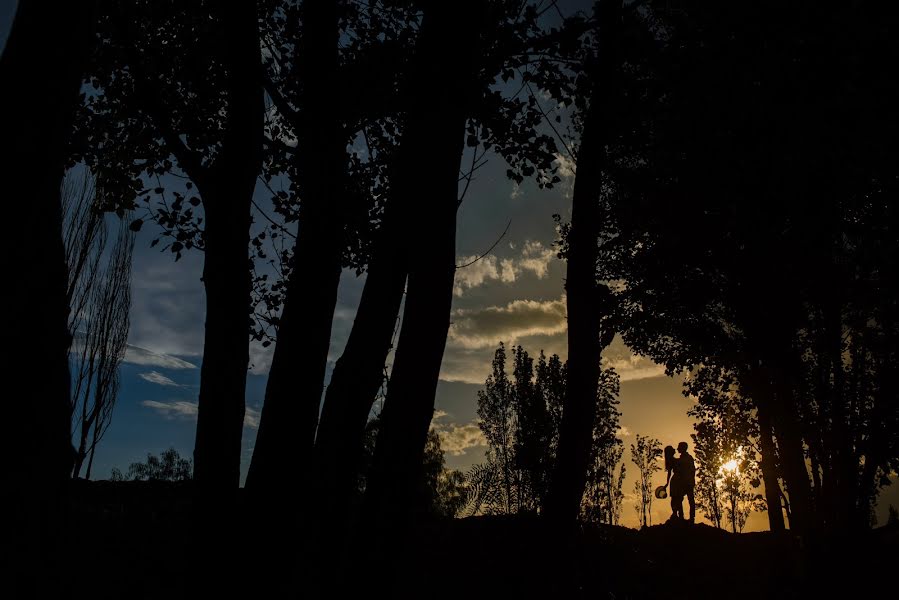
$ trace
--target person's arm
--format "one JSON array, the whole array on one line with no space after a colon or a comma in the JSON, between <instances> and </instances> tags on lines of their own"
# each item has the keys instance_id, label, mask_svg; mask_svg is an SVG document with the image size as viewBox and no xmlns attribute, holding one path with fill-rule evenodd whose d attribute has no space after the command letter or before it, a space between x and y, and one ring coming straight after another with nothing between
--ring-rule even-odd
<instances>
[{"instance_id":1,"label":"person's arm","mask_svg":"<svg viewBox=\"0 0 899 600\"><path fill-rule=\"evenodd\" d=\"M667 472L667 477L665 487L667 487L670 482L670 481L672 474L672 469L668 469Z\"/></svg>"}]
</instances>

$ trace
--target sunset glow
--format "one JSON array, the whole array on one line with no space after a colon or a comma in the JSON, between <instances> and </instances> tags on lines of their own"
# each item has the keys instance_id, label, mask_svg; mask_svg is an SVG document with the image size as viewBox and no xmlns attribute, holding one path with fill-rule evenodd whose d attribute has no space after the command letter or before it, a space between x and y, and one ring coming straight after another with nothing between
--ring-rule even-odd
<instances>
[{"instance_id":1,"label":"sunset glow","mask_svg":"<svg viewBox=\"0 0 899 600\"><path fill-rule=\"evenodd\" d=\"M736 458L735 458L723 464L720 468L721 471L728 472L736 472L738 469L738 462Z\"/></svg>"}]
</instances>

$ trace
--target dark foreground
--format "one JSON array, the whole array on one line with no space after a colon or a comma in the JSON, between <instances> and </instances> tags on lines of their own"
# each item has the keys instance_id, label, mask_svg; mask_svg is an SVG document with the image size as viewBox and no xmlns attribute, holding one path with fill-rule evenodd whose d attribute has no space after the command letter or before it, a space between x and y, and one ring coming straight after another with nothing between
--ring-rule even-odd
<instances>
[{"instance_id":1,"label":"dark foreground","mask_svg":"<svg viewBox=\"0 0 899 600\"><path fill-rule=\"evenodd\" d=\"M390 588L390 598L657 598L790 598L879 597L888 590L899 562L899 529L887 526L850 539L821 539L803 544L789 534L755 533L735 535L703 525L689 526L658 525L641 531L607 526L586 528L565 540L535 517L478 517L418 525L409 552L396 555L394 576L384 573L376 583ZM55 594L69 598L154 598L167 599L220 597L224 590L229 598L296 597L333 596L314 588L300 568L300 536L287 525L261 534L262 510L244 504L222 519L215 537L215 564L202 566L211 550L198 543L190 491L184 485L98 482L76 485L67 527L59 542L62 584L50 586ZM279 575L286 575L292 595L269 590L264 583L271 580L273 556L280 558ZM386 551L384 540L369 540L371 554ZM333 597L338 597L339 582L335 582ZM340 574L350 580L353 572Z\"/></svg>"}]
</instances>

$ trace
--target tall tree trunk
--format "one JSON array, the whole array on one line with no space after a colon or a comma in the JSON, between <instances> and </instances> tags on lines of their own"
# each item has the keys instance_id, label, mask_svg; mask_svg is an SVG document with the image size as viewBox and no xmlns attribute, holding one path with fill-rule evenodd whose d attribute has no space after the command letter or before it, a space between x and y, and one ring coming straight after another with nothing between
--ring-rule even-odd
<instances>
[{"instance_id":1,"label":"tall tree trunk","mask_svg":"<svg viewBox=\"0 0 899 600\"><path fill-rule=\"evenodd\" d=\"M772 422L777 444L783 476L790 499L791 511L791 528L803 534L813 528L815 522L809 475L805 459L805 452L797 421L795 402L791 386L783 380L784 375L780 373L774 375L774 398L772 414Z\"/></svg>"},{"instance_id":2,"label":"tall tree trunk","mask_svg":"<svg viewBox=\"0 0 899 600\"><path fill-rule=\"evenodd\" d=\"M449 326L455 263L456 214L458 203L458 179L467 117L475 92L475 65L479 35L476 2L469 0L455 3L427 3L409 89L412 95L403 130L403 155L415 158L403 173L402 194L425 194L427 220L419 212L416 226L407 231L404 241L409 274L402 326L365 497L363 511L366 532L361 539L387 539L393 551L403 544L416 486L420 479L424 448L433 412L436 389ZM386 567L387 552L364 565L367 572L375 573Z\"/></svg>"},{"instance_id":3,"label":"tall tree trunk","mask_svg":"<svg viewBox=\"0 0 899 600\"><path fill-rule=\"evenodd\" d=\"M578 157L579 168L573 193L571 225L568 241L568 272L565 285L567 298L568 334L568 379L561 420L558 456L546 508L547 517L559 522L573 524L579 514L593 442L593 429L596 416L596 398L600 372L601 351L611 342L614 332L602 329L602 317L607 289L598 285L596 279L597 244L600 227L600 204L605 158L605 146L612 136L611 125L619 87L617 82L618 32L620 25L620 0L604 0L596 5L601 44L590 108L585 120Z\"/></svg>"},{"instance_id":4,"label":"tall tree trunk","mask_svg":"<svg viewBox=\"0 0 899 600\"><path fill-rule=\"evenodd\" d=\"M66 299L68 278L63 244L60 187L67 159L66 146L80 92L80 84L93 34L94 2L76 0L48 13L38 1L21 0L0 63L0 79L5 91L2 124L5 140L1 165L9 222L16 224L9 228L7 256L11 257L5 276L28 293L28 307L34 319L10 319L8 337L16 341L19 351L41 367L41 377L27 378L11 373L7 380L14 402L10 402L12 429L19 458L11 465L17 481L20 476L36 482L62 482L70 477L74 455L71 440L70 372L67 358L71 340L67 330L68 308ZM28 261L18 258L27 249ZM24 481L14 487L29 487Z\"/></svg>"},{"instance_id":5,"label":"tall tree trunk","mask_svg":"<svg viewBox=\"0 0 899 600\"><path fill-rule=\"evenodd\" d=\"M414 190L403 191L401 177L398 188L388 205L376 249L369 268L353 327L341 357L336 364L326 393L315 446L315 463L316 497L321 503L319 514L322 522L332 529L333 538L339 538L340 523L347 525L347 513L357 480L365 429L374 400L383 381L384 366L389 352L406 283L407 267L404 253L403 232L408 231L405 219L414 214ZM403 166L415 160L413 156L400 157L397 163Z\"/></svg>"},{"instance_id":6,"label":"tall tree trunk","mask_svg":"<svg viewBox=\"0 0 899 600\"><path fill-rule=\"evenodd\" d=\"M746 352L752 363L750 377L760 421L769 421L775 438L780 474L785 485L790 504L789 515L790 528L801 535L809 532L814 523L814 517L811 486L799 420L797 390L797 379L802 366L794 348L795 324L801 311L799 305L769 294L756 296L746 295L741 310L745 312L746 328L749 335L746 344ZM750 267L749 289L763 289L768 286L790 288L790 282L781 274L773 282L762 266L777 264L775 246L765 246Z\"/></svg>"},{"instance_id":7,"label":"tall tree trunk","mask_svg":"<svg viewBox=\"0 0 899 600\"><path fill-rule=\"evenodd\" d=\"M198 420L194 455L196 483L205 491L237 490L240 479L241 438L243 426L249 339L248 320L251 285L248 257L251 200L261 166L262 129L264 109L260 72L259 38L255 2L224 4L224 31L229 40L224 58L229 68L227 125L220 153L213 165L202 174L188 173L198 186L205 210L205 260L203 276L206 292L206 325L200 387Z\"/></svg>"},{"instance_id":8,"label":"tall tree trunk","mask_svg":"<svg viewBox=\"0 0 899 600\"><path fill-rule=\"evenodd\" d=\"M4 99L0 122L4 140L0 166L7 223L4 275L11 286L23 291L30 318L8 318L5 335L16 344L16 354L41 369L39 377L30 377L21 372L21 361L5 361L9 447L17 450L0 497L12 516L6 542L14 549L7 565L14 577L9 589L30 589L38 596L62 596L53 549L62 523L64 488L72 473L74 453L71 441L71 421L67 287L68 277L62 234L60 187L67 159L66 146L79 96L81 80L93 36L94 2L73 0L51 8L32 0L20 0L0 62L0 79Z\"/></svg>"},{"instance_id":9,"label":"tall tree trunk","mask_svg":"<svg viewBox=\"0 0 899 600\"><path fill-rule=\"evenodd\" d=\"M759 407L760 402L756 401L759 430L759 439L762 456L760 465L765 489L765 495L768 508L767 512L770 531L785 531L785 525L781 500L781 491L779 479L777 473L777 457L776 448L772 433L772 428L770 416L770 407L763 401L764 409Z\"/></svg>"},{"instance_id":10,"label":"tall tree trunk","mask_svg":"<svg viewBox=\"0 0 899 600\"><path fill-rule=\"evenodd\" d=\"M286 500L297 486L297 478L286 475L291 472L309 472L321 401L342 260L344 219L341 209L346 161L345 141L337 109L338 24L337 3L333 0L318 0L304 3L301 57L305 57L300 70L304 78L301 120L305 124L300 135L298 154L302 193L298 238L294 251L293 264L266 391L266 396L247 482L248 488L277 491L276 496Z\"/></svg>"}]
</instances>

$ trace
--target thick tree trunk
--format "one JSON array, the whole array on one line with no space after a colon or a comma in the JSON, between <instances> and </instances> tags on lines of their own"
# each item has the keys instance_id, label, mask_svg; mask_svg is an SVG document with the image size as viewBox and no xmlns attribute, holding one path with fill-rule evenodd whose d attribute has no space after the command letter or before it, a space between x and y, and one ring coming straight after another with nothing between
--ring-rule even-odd
<instances>
[{"instance_id":1,"label":"thick tree trunk","mask_svg":"<svg viewBox=\"0 0 899 600\"><path fill-rule=\"evenodd\" d=\"M32 0L20 0L0 62L0 84L3 90L0 130L3 134L0 167L6 221L4 273L9 289L21 290L27 314L6 320L5 334L17 357L22 357L40 373L35 377L21 371L22 360L4 360L8 447L15 450L0 497L7 508L9 527L3 535L8 548L9 589L30 590L37 597L60 597L69 594L62 589L64 577L59 571L65 561L54 548L63 524L66 482L70 479L75 455L71 440L71 413L67 287L68 275L63 244L60 187L67 159L67 142L79 96L81 80L93 37L94 2L73 0L51 8Z\"/></svg>"},{"instance_id":2,"label":"thick tree trunk","mask_svg":"<svg viewBox=\"0 0 899 600\"><path fill-rule=\"evenodd\" d=\"M298 239L295 246L293 267L281 320L254 452L247 481L248 488L276 493L286 501L296 490L298 479L287 473L309 472L321 400L340 275L343 247L343 216L341 208L346 161L345 141L337 110L338 102L335 77L338 58L338 27L336 1L305 2L302 44L304 89L302 120L298 155L303 196Z\"/></svg>"},{"instance_id":3,"label":"thick tree trunk","mask_svg":"<svg viewBox=\"0 0 899 600\"><path fill-rule=\"evenodd\" d=\"M94 2L74 1L48 13L39 2L21 0L0 63L0 80L4 89L2 120L4 147L1 165L8 222L16 224L9 228L6 279L27 292L27 305L34 318L9 319L7 336L16 342L17 352L41 368L41 377L24 377L18 372L7 377L9 397L17 400L9 403L11 428L18 457L11 465L16 488L29 488L25 480L62 482L70 478L74 455L71 440L70 375L67 355L71 341L67 330L68 308L66 297L68 276L63 246L60 188L67 158L66 146L80 92L81 78L91 43Z\"/></svg>"},{"instance_id":4,"label":"thick tree trunk","mask_svg":"<svg viewBox=\"0 0 899 600\"><path fill-rule=\"evenodd\" d=\"M259 74L260 62L258 28L254 3L232 3L225 8L225 33L229 39L225 58L230 72L228 87L228 118L220 155L212 166L201 174L189 173L200 191L205 211L205 260L203 276L206 292L206 325L200 387L198 420L194 457L196 482L203 491L236 491L240 481L241 442L244 416L249 336L248 320L251 285L248 258L250 215L252 197L261 165L263 98Z\"/></svg>"},{"instance_id":5,"label":"thick tree trunk","mask_svg":"<svg viewBox=\"0 0 899 600\"><path fill-rule=\"evenodd\" d=\"M251 284L247 261L249 238L251 188L247 184L247 177L237 176L229 190L221 190L216 186L198 185L205 207L206 226L205 245L206 252L203 276L206 293L206 320L195 452L195 480L202 487L212 490L226 489L235 490L239 486L241 444L245 404L245 390L248 362L248 312ZM244 178L242 191L235 189Z\"/></svg>"},{"instance_id":6,"label":"thick tree trunk","mask_svg":"<svg viewBox=\"0 0 899 600\"><path fill-rule=\"evenodd\" d=\"M611 136L612 115L618 94L617 75L617 35L620 17L620 0L603 0L598 6L601 47L590 110L586 117L578 157L579 168L573 193L571 227L569 234L568 271L566 282L568 329L568 379L560 429L558 456L546 508L547 517L559 523L573 524L579 515L593 440L593 429L596 416L596 399L600 370L601 351L611 342L614 331L602 331L602 314L605 289L597 285L596 277L597 245L601 219L599 210L605 155L604 147Z\"/></svg>"}]
</instances>

